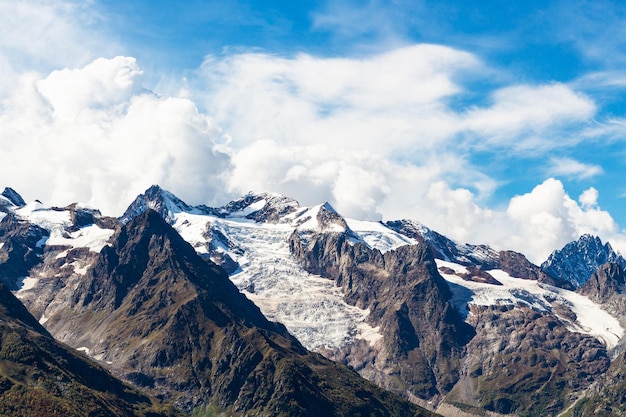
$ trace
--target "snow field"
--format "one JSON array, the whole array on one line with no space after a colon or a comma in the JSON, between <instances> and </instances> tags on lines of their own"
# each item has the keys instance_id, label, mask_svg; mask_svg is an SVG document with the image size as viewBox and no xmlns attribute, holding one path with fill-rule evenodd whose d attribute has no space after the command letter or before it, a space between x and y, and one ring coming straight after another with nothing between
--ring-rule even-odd
<instances>
[{"instance_id":1,"label":"snow field","mask_svg":"<svg viewBox=\"0 0 626 417\"><path fill-rule=\"evenodd\" d=\"M288 245L288 239L294 228L287 224L261 224L245 219L224 219L207 216L200 216L187 213L178 218L175 225L180 234L196 248L205 241L203 234L209 222L243 250L244 254L240 255L221 248L240 264L241 270L231 276L232 282L250 299L257 305L268 319L283 323L294 336L306 347L311 350L328 349L337 349L356 339L363 339L373 343L381 337L377 330L365 322L369 312L347 304L343 299L343 294L333 281L310 274L303 270L291 256Z\"/></svg>"},{"instance_id":2,"label":"snow field","mask_svg":"<svg viewBox=\"0 0 626 417\"><path fill-rule=\"evenodd\" d=\"M522 304L543 312L551 312L553 302L558 302L570 308L577 315L577 322L572 322L560 316L563 321L567 322L570 331L591 335L604 342L608 349L614 348L625 333L618 320L588 298L575 292L543 284L536 281L517 278L512 277L502 270L494 270L486 271L504 285L497 285L466 281L456 275L444 273L440 270L441 276L449 282L453 295L451 302L461 313L467 314L467 304L487 306L492 305L515 305ZM455 263L437 260L437 266L449 268L456 272L466 273L468 268Z\"/></svg>"}]
</instances>

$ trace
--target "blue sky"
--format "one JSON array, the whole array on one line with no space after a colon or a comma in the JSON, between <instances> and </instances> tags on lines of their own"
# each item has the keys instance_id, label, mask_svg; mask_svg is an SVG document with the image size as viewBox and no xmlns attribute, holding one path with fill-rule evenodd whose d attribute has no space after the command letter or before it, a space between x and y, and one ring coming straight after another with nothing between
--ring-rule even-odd
<instances>
[{"instance_id":1,"label":"blue sky","mask_svg":"<svg viewBox=\"0 0 626 417\"><path fill-rule=\"evenodd\" d=\"M275 191L291 195L307 205L329 200L345 215L372 219L410 217L457 239L525 251L536 261L583 233L595 233L626 251L625 173L626 107L626 5L617 1L302 1L92 1L0 0L0 25L7 32L0 36L0 144L4 153L3 181L32 199L41 198L57 205L77 200L116 212L152 183L159 183L192 203L218 204L249 190ZM127 146L140 160L106 150L111 146ZM24 169L27 152L36 169ZM40 181L43 175L55 185Z\"/></svg>"}]
</instances>

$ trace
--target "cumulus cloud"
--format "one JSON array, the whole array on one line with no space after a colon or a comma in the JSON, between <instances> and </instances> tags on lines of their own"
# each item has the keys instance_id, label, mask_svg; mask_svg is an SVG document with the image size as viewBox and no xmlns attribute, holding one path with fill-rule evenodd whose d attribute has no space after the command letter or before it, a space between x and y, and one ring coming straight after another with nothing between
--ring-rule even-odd
<instances>
[{"instance_id":1,"label":"cumulus cloud","mask_svg":"<svg viewBox=\"0 0 626 417\"><path fill-rule=\"evenodd\" d=\"M427 143L429 148L456 133L453 113L445 106L445 100L460 92L463 88L452 79L460 71L478 71L482 66L472 54L441 46L429 45L416 45L361 59L333 58L319 58L304 54L289 58L256 53L237 54L223 58L208 57L201 69L201 76L205 82L196 98L234 138L243 143L269 138L278 142L294 144L315 143L330 146L340 143L346 147L388 152L398 148L418 147Z\"/></svg>"},{"instance_id":2,"label":"cumulus cloud","mask_svg":"<svg viewBox=\"0 0 626 417\"><path fill-rule=\"evenodd\" d=\"M599 236L606 240L616 237L619 232L617 225L609 213L600 209L597 205L597 191L592 188L584 192L579 199L580 205L567 194L561 182L555 179L550 178L534 188L531 192L512 198L506 211L507 218L511 221L513 228L513 234L507 238L502 239L501 245L520 249L532 260L539 263L546 259L551 252L576 239L583 234L588 233Z\"/></svg>"},{"instance_id":3,"label":"cumulus cloud","mask_svg":"<svg viewBox=\"0 0 626 417\"><path fill-rule=\"evenodd\" d=\"M185 98L169 97L161 98L141 87L141 72L133 58L117 57L112 59L99 59L82 68L55 71L43 79L31 73L21 77L19 86L3 104L4 110L0 115L0 136L8 139L2 141L2 162L0 166L0 176L13 179L12 186L32 199L39 198L51 204L64 205L74 201L80 201L97 207L109 214L120 214L135 196L155 182L171 189L192 202L212 202L224 200L225 176L229 168L229 156L216 149L215 142L221 134L212 120L199 112L194 103Z\"/></svg>"},{"instance_id":4,"label":"cumulus cloud","mask_svg":"<svg viewBox=\"0 0 626 417\"><path fill-rule=\"evenodd\" d=\"M593 187L586 190L580 195L578 199L581 204L583 208L587 209L592 208L597 206L599 194L598 190Z\"/></svg>"}]
</instances>

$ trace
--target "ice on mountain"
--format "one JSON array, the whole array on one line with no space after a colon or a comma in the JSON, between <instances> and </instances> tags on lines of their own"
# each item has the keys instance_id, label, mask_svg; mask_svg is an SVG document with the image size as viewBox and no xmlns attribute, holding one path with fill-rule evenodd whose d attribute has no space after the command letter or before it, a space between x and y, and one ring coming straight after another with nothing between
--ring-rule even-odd
<instances>
[{"instance_id":1,"label":"ice on mountain","mask_svg":"<svg viewBox=\"0 0 626 417\"><path fill-rule=\"evenodd\" d=\"M268 318L283 323L302 344L311 350L328 349L339 349L355 339L363 339L371 342L380 337L375 329L365 323L369 312L347 304L343 299L343 294L333 281L310 274L303 270L289 252L288 239L295 227L287 223L259 223L240 217L220 217L179 213L173 226L188 242L197 248L204 244L203 251L209 244L206 231L210 227L214 235L220 234L231 242L236 242L236 247L225 246L223 241L213 247L225 252L240 265L240 269L230 277L240 290L257 305Z\"/></svg>"},{"instance_id":2,"label":"ice on mountain","mask_svg":"<svg viewBox=\"0 0 626 417\"><path fill-rule=\"evenodd\" d=\"M68 233L58 229L53 229L46 243L48 245L68 246L74 248L85 247L94 252L99 252L107 243L109 239L114 233L114 229L103 229L96 225L91 225L82 228L74 232Z\"/></svg>"},{"instance_id":3,"label":"ice on mountain","mask_svg":"<svg viewBox=\"0 0 626 417\"><path fill-rule=\"evenodd\" d=\"M266 199L262 199L255 202L241 209L236 211L229 214L232 217L245 217L251 214L264 208L267 203Z\"/></svg>"},{"instance_id":4,"label":"ice on mountain","mask_svg":"<svg viewBox=\"0 0 626 417\"><path fill-rule=\"evenodd\" d=\"M379 250L381 252L385 252L396 249L401 246L407 245L416 244L416 240L405 236L390 229L379 222L354 220L355 219L346 219L349 228L358 235L370 248Z\"/></svg>"},{"instance_id":5,"label":"ice on mountain","mask_svg":"<svg viewBox=\"0 0 626 417\"><path fill-rule=\"evenodd\" d=\"M564 318L560 319L567 322L570 331L592 335L605 343L608 349L615 347L625 332L618 320L588 298L575 292L540 283L536 281L516 278L501 270L488 270L490 274L503 285L499 286L495 285L464 280L455 273L466 273L468 268L459 264L440 260L436 260L441 276L448 282L453 295L451 302L461 313L468 315L468 304L483 306L500 305L508 305L512 306L525 305L538 311L549 313L553 311L553 303L557 302L568 307L576 316L576 322L569 322Z\"/></svg>"}]
</instances>

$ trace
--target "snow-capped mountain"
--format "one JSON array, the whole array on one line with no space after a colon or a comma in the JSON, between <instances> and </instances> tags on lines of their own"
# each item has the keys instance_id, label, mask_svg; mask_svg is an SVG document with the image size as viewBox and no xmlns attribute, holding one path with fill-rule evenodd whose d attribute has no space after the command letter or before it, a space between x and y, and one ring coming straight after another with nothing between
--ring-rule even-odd
<instances>
[{"instance_id":1,"label":"snow-capped mountain","mask_svg":"<svg viewBox=\"0 0 626 417\"><path fill-rule=\"evenodd\" d=\"M0 270L13 271L0 277L12 283L17 295L41 323L50 327L54 336L106 363L112 358L84 343L60 318L67 306L85 297L85 279L93 279L95 265L110 249L121 230L147 211L154 210L203 258L222 266L235 286L271 320L280 322L307 348L354 367L362 375L385 388L443 413L459 413L453 404L461 404L466 413L525 413L531 415L555 415L573 402L608 368L613 350L621 344L624 332L614 309L607 314L602 300L555 286L579 273L571 264L598 270L602 256L579 256L607 250L607 245L578 245L571 251L581 262L572 263L573 256L551 259L550 265L560 265L557 277L531 263L520 253L495 250L487 246L458 243L412 220L403 220L384 223L345 218L326 202L307 208L287 196L250 193L221 207L192 206L156 185L135 199L120 219L105 218L96 210L74 204L61 208L49 208L39 202L25 203L13 189L0 195L0 210L6 213L0 223ZM515 370L501 368L503 363L517 363ZM621 257L607 255L605 259L620 262Z\"/></svg>"},{"instance_id":2,"label":"snow-capped mountain","mask_svg":"<svg viewBox=\"0 0 626 417\"><path fill-rule=\"evenodd\" d=\"M566 244L562 249L554 251L549 257L541 266L543 271L558 280L564 282L569 283L574 289L580 287L603 265L607 263L613 263L619 265L623 270L626 266L626 260L620 255L614 251L608 242L603 244L600 238L586 234L576 241Z\"/></svg>"}]
</instances>

